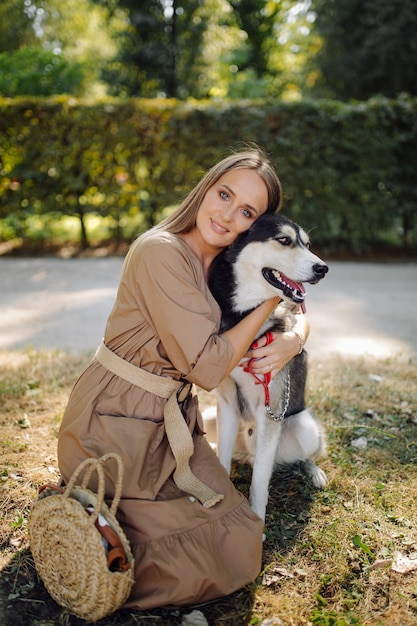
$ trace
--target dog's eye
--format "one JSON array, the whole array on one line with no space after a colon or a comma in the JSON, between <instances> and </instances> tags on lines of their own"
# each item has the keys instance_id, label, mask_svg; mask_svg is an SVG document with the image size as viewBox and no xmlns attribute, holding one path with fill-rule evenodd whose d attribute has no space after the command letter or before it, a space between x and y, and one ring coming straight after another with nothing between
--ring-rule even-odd
<instances>
[{"instance_id":1,"label":"dog's eye","mask_svg":"<svg viewBox=\"0 0 417 626\"><path fill-rule=\"evenodd\" d=\"M278 238L279 243L280 243L285 246L287 246L291 245L292 241L290 237L288 236L283 236Z\"/></svg>"}]
</instances>

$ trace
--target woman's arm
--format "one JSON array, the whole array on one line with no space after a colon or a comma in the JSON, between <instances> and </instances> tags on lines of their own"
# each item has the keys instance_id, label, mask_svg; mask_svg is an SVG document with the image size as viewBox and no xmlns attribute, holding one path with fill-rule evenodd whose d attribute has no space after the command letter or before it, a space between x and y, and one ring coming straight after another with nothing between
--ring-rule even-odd
<instances>
[{"instance_id":1,"label":"woman's arm","mask_svg":"<svg viewBox=\"0 0 417 626\"><path fill-rule=\"evenodd\" d=\"M256 343L256 349L253 345L246 355L249 358L255 358L252 367L253 372L258 375L271 372L272 377L282 370L289 361L301 351L308 337L310 329L310 325L307 318L304 314L301 313L296 315L296 322L293 330L286 332L273 332L274 339L270 344L266 345L266 336L261 336Z\"/></svg>"},{"instance_id":2,"label":"woman's arm","mask_svg":"<svg viewBox=\"0 0 417 626\"><path fill-rule=\"evenodd\" d=\"M240 361L246 353L252 337L255 337L262 325L275 309L281 300L278 296L264 302L260 305L233 327L224 333L228 338L232 345L234 350L233 356L229 364L227 374L229 374Z\"/></svg>"},{"instance_id":3,"label":"woman's arm","mask_svg":"<svg viewBox=\"0 0 417 626\"><path fill-rule=\"evenodd\" d=\"M218 334L219 320L215 312L214 299L208 300L208 289L203 276L190 260L186 244L180 242L172 235L161 234L157 237L145 239L144 243L136 248L130 256L128 269L130 282L119 301L128 311L130 320L137 320L142 335L153 341L159 338L161 359L164 375L175 375L175 369L184 378L208 390L215 388L238 363L245 354L265 321L278 304L279 298L267 301L253 311L234 328L224 333Z\"/></svg>"}]
</instances>

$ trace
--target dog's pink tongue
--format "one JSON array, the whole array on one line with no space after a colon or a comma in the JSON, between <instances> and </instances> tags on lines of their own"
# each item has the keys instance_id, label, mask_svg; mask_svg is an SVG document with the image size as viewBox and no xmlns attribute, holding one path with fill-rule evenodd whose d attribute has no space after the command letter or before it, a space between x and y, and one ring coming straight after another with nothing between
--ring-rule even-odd
<instances>
[{"instance_id":1,"label":"dog's pink tongue","mask_svg":"<svg viewBox=\"0 0 417 626\"><path fill-rule=\"evenodd\" d=\"M305 290L303 285L304 284L293 281L286 276L287 275L282 275L286 283L293 289L295 289L299 291L303 294L305 294ZM306 312L305 301L304 299L300 306L303 313L305 313Z\"/></svg>"}]
</instances>

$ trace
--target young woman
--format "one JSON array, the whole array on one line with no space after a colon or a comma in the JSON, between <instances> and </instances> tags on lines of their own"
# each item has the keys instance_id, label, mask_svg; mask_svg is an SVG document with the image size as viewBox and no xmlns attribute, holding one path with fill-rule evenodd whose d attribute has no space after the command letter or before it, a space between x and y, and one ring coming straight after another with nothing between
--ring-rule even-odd
<instances>
[{"instance_id":1,"label":"young woman","mask_svg":"<svg viewBox=\"0 0 417 626\"><path fill-rule=\"evenodd\" d=\"M204 436L203 425L193 384L208 390L214 389L245 355L258 358L255 373L277 372L300 350L300 338L294 333L277 334L270 346L261 338L256 349L247 351L260 327L279 302L277 298L265 302L229 331L219 335L220 310L207 286L207 273L213 258L262 214L279 210L281 202L281 186L272 166L259 149L233 153L209 170L174 213L134 242L125 259L117 297L105 330L104 342L73 388L59 434L58 459L64 481L86 457L99 457L113 450L123 458L125 474L118 518L130 542L135 561L135 584L126 606L145 609L167 605L193 604L229 594L253 580L260 573L263 523L251 510L247 501L234 487ZM303 315L296 331L306 338L308 325Z\"/></svg>"}]
</instances>

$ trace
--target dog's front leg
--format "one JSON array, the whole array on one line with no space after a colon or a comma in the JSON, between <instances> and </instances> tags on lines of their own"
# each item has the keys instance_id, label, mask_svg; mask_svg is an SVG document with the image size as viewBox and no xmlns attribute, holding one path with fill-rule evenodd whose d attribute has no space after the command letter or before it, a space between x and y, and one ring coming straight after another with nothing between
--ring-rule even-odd
<instances>
[{"instance_id":1,"label":"dog's front leg","mask_svg":"<svg viewBox=\"0 0 417 626\"><path fill-rule=\"evenodd\" d=\"M240 416L237 413L238 408L236 385L232 378L228 376L216 390L217 402L217 452L220 462L230 476L233 453L238 433Z\"/></svg>"},{"instance_id":2,"label":"dog's front leg","mask_svg":"<svg viewBox=\"0 0 417 626\"><path fill-rule=\"evenodd\" d=\"M272 420L266 416L264 406L257 412L256 445L256 451L253 466L252 480L250 490L250 502L252 510L265 521L266 510L268 501L269 485L274 466L274 458L280 435L281 424Z\"/></svg>"}]
</instances>

